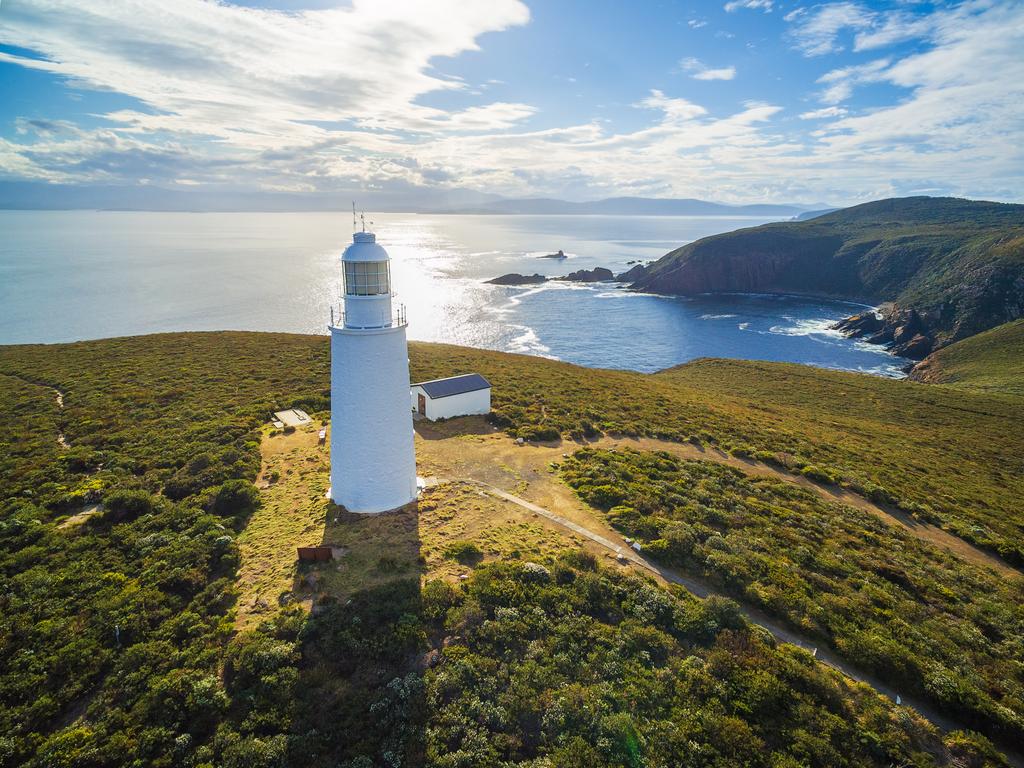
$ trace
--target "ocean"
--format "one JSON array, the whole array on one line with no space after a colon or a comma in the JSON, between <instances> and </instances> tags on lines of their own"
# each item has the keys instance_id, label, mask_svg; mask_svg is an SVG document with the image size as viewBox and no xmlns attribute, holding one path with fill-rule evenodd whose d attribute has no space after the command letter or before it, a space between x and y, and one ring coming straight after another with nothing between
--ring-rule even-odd
<instances>
[{"instance_id":1,"label":"ocean","mask_svg":"<svg viewBox=\"0 0 1024 768\"><path fill-rule=\"evenodd\" d=\"M827 326L864 305L805 297L745 294L667 297L631 292L613 284L548 283L517 288L486 285L485 280L509 272L555 275L604 265L616 273L702 236L760 224L767 219L723 217L391 215L372 215L372 228L392 256L393 285L408 313L410 338L546 356L589 366L652 371L709 356L784 361L898 377L904 362L874 346L843 338ZM0 211L0 344L59 342L169 331L229 329L325 334L331 305L339 303L341 288L340 253L351 239L350 213L174 213L83 211ZM569 257L560 261L539 258L560 249Z\"/></svg>"}]
</instances>

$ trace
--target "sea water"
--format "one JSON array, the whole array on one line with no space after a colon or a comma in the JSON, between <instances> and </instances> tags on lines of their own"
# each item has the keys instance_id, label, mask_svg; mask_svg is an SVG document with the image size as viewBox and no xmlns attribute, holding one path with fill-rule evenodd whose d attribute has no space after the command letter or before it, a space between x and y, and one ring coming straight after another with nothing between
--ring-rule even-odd
<instances>
[{"instance_id":1,"label":"sea water","mask_svg":"<svg viewBox=\"0 0 1024 768\"><path fill-rule=\"evenodd\" d=\"M585 365L651 371L705 356L788 361L897 377L904 362L876 347L847 339L829 329L831 322L864 308L859 304L803 297L746 294L667 297L631 292L618 285L553 282L523 287L490 286L485 280L509 272L555 276L603 265L617 273L703 236L764 223L764 218L605 216L482 216L391 214L367 217L392 259L393 286L407 309L410 338L547 356ZM343 213L166 213L95 211L0 211L0 344L67 341L168 331L228 329L325 333L331 306L341 298L340 253L351 239L352 217ZM562 260L540 258L561 249L568 257Z\"/></svg>"}]
</instances>

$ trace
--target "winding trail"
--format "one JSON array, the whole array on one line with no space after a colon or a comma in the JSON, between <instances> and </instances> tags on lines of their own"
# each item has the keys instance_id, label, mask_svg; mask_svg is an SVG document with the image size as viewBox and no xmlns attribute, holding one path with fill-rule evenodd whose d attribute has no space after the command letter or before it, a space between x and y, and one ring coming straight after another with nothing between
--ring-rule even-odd
<instances>
[{"instance_id":1,"label":"winding trail","mask_svg":"<svg viewBox=\"0 0 1024 768\"><path fill-rule=\"evenodd\" d=\"M687 459L711 461L733 467L748 475L770 477L799 486L816 494L827 501L841 504L867 512L889 525L900 529L914 537L945 550L973 564L990 567L1006 577L1022 577L1022 572L992 553L975 546L935 525L916 520L913 516L895 507L876 503L856 493L838 486L822 484L762 462L734 456L714 448L699 448L690 444L651 439L604 438L590 445L599 448L631 448L635 450L662 451Z\"/></svg>"},{"instance_id":2,"label":"winding trail","mask_svg":"<svg viewBox=\"0 0 1024 768\"><path fill-rule=\"evenodd\" d=\"M32 380L20 375L11 373L0 373L2 375L19 380L28 385L47 389L54 393L55 399L59 412L63 412L64 408L64 392L58 388ZM66 450L71 447L63 431L58 428L56 441L61 448Z\"/></svg>"},{"instance_id":3,"label":"winding trail","mask_svg":"<svg viewBox=\"0 0 1024 768\"><path fill-rule=\"evenodd\" d=\"M438 464L443 459L442 471L431 472L448 476L482 479L498 486L509 487L517 481L525 481L532 487L540 484L548 498L537 500L554 508L562 508L567 496L546 486L543 470L552 462L560 461L569 452L584 448L649 451L662 451L687 460L709 461L729 466L751 476L773 478L808 490L828 502L840 504L868 513L885 523L933 546L941 548L967 562L992 569L1005 578L1024 580L1024 573L991 552L981 549L933 524L923 522L895 507L876 503L848 489L819 483L763 462L734 456L716 448L649 438L604 437L582 445L561 443L518 446L506 436L491 430L453 440L454 435L431 436L432 425L420 423L417 428L423 438L417 451L418 455L433 459L431 448L442 442L447 453L451 451L454 443L460 443L455 461L438 455ZM511 470L500 474L495 467Z\"/></svg>"},{"instance_id":4,"label":"winding trail","mask_svg":"<svg viewBox=\"0 0 1024 768\"><path fill-rule=\"evenodd\" d=\"M63 413L64 405L64 392L54 387L47 387L55 393L55 397L58 408ZM63 431L58 431L57 438L57 443L65 450L70 448L70 446Z\"/></svg>"},{"instance_id":5,"label":"winding trail","mask_svg":"<svg viewBox=\"0 0 1024 768\"><path fill-rule=\"evenodd\" d=\"M875 675L864 671L839 656L828 646L799 634L759 609L717 590L706 581L662 567L648 560L623 542L616 543L617 535L610 531L602 534L520 497L483 482L470 479L447 480L433 477L427 479L428 486L447 482L462 483L476 487L493 496L526 509L611 551L619 560L626 560L668 582L679 585L701 598L716 595L732 600L740 606L741 611L750 622L764 628L780 642L788 643L809 651L816 660L837 670L853 680L867 685L893 702L910 708L944 732L967 728L939 711L925 700L910 694L902 694ZM1009 763L1017 768L1024 768L1024 756L1007 745L999 744Z\"/></svg>"},{"instance_id":6,"label":"winding trail","mask_svg":"<svg viewBox=\"0 0 1024 768\"><path fill-rule=\"evenodd\" d=\"M822 485L764 463L742 459L714 449L654 439L603 438L583 446L573 444L519 445L504 435L482 425L469 435L454 424L440 427L417 424L417 463L430 485L446 482L465 484L527 510L607 550L619 560L646 571L658 579L684 587L701 598L716 594L736 602L748 620L772 634L776 639L804 649L813 654L816 659L895 702L911 708L943 732L967 728L922 698L893 689L887 682L847 661L821 640L809 638L756 607L727 594L700 577L659 566L632 549L620 535L585 506L568 486L560 482L551 471L551 464L582 447L664 451L681 458L710 461L731 466L749 475L770 477L805 488L828 501L863 510L893 526L976 565L988 567L1007 578L1021 579L1021 572L991 554L973 546L936 526L925 524L900 511L881 506L845 489ZM1003 743L998 745L1012 766L1024 768L1024 757L1017 746Z\"/></svg>"}]
</instances>

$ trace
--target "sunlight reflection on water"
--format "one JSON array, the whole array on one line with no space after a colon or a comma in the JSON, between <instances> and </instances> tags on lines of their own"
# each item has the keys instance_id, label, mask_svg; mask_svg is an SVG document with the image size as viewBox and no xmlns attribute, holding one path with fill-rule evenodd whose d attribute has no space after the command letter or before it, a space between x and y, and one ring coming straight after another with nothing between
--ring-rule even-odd
<instances>
[{"instance_id":1,"label":"sunlight reflection on water","mask_svg":"<svg viewBox=\"0 0 1024 768\"><path fill-rule=\"evenodd\" d=\"M408 312L410 338L555 357L580 364L651 371L703 356L783 360L897 376L901 362L872 346L846 340L826 326L856 310L855 304L804 298L769 296L701 296L684 299L631 293L608 284L588 285L557 282L517 288L486 285L484 280L508 272L554 276L602 265L618 272L701 236L762 223L760 219L683 217L531 216L459 216L376 214L374 228L392 258L393 283ZM350 221L344 214L56 212L1 211L0 226L7 236L0 249L0 343L59 341L175 330L241 329L325 333L330 306L339 302L341 287L340 253L350 239ZM569 256L562 260L540 258L561 249Z\"/></svg>"}]
</instances>

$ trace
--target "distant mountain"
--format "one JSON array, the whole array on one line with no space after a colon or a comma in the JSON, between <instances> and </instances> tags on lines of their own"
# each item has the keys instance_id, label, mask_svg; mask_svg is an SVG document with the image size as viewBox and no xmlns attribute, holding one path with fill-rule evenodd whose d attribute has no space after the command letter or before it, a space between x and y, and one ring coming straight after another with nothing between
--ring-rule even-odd
<instances>
[{"instance_id":1,"label":"distant mountain","mask_svg":"<svg viewBox=\"0 0 1024 768\"><path fill-rule=\"evenodd\" d=\"M764 292L827 295L875 303L893 302L879 328L872 317L863 317L860 325L848 328L853 334L871 334L874 341L912 345L895 350L919 359L933 349L1024 316L1024 205L942 198L914 197L878 201L836 211L809 220L769 224L704 238L670 252L648 267L633 270L627 275L636 289L665 294L695 294L707 292Z\"/></svg>"},{"instance_id":2,"label":"distant mountain","mask_svg":"<svg viewBox=\"0 0 1024 768\"><path fill-rule=\"evenodd\" d=\"M786 204L768 204L730 205L694 199L645 198L637 197L617 197L588 202L573 202L551 198L504 199L478 205L435 209L437 213L461 214L540 215L546 214L569 215L602 214L606 215L713 216L768 216L791 217L799 215L806 210L805 206Z\"/></svg>"},{"instance_id":3,"label":"distant mountain","mask_svg":"<svg viewBox=\"0 0 1024 768\"><path fill-rule=\"evenodd\" d=\"M359 208L368 212L412 212L429 210L423 203L429 199L431 208L484 205L501 198L495 195L457 188L432 190L412 187L388 191L344 190L310 193L276 192L249 188L210 185L172 188L155 185L120 186L114 185L67 185L14 181L0 181L0 209L33 210L102 210L223 212L242 211L299 212L336 211L349 216L353 199Z\"/></svg>"},{"instance_id":4,"label":"distant mountain","mask_svg":"<svg viewBox=\"0 0 1024 768\"><path fill-rule=\"evenodd\" d=\"M813 210L805 211L794 217L794 220L799 221L804 221L817 218L840 209L834 208L826 208L819 210Z\"/></svg>"}]
</instances>

